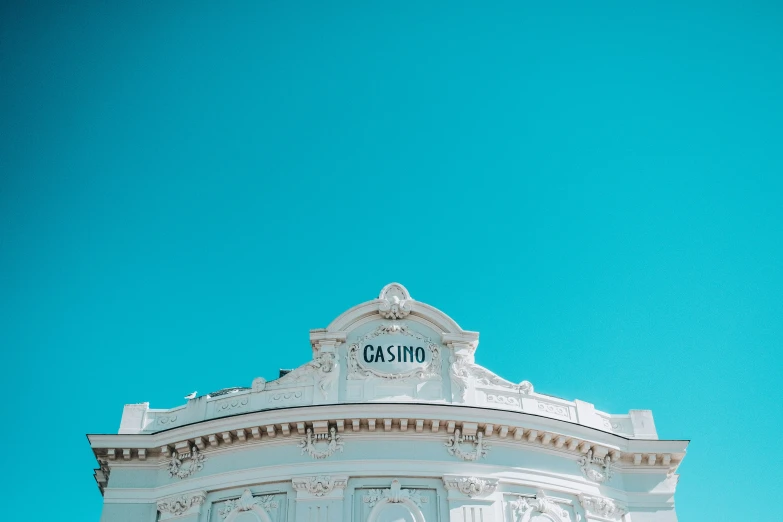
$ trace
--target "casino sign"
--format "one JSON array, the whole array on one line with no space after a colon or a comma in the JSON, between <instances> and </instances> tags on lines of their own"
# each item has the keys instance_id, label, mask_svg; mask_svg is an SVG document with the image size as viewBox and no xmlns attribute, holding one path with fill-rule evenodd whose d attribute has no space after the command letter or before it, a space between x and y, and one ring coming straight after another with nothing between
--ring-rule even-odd
<instances>
[{"instance_id":1,"label":"casino sign","mask_svg":"<svg viewBox=\"0 0 783 522\"><path fill-rule=\"evenodd\" d=\"M363 379L371 375L387 379L426 378L441 379L441 347L428 338L410 329L406 324L395 322L381 325L371 332L362 337L356 342L350 345L348 352L348 379Z\"/></svg>"}]
</instances>

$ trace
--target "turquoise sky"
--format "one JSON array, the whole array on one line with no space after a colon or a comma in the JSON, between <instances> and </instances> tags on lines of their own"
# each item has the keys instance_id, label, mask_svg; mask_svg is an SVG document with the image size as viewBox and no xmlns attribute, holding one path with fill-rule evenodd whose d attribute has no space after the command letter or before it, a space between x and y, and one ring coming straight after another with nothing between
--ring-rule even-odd
<instances>
[{"instance_id":1,"label":"turquoise sky","mask_svg":"<svg viewBox=\"0 0 783 522\"><path fill-rule=\"evenodd\" d=\"M452 2L272 2L199 4L194 2L2 3L0 18L0 366L6 398L2 401L5 490L9 506L35 506L35 520L98 520L102 501L91 472L95 464L84 433L116 432L124 403L150 401L153 407L174 407L193 389L205 393L299 365L309 359L308 329L322 327L351 305L376 297L383 284L399 280L418 298L446 311L464 328L482 332L477 361L513 380L530 379L540 392L590 401L604 411L652 408L661 438L692 438L676 498L682 521L767 520L773 511L762 499L779 497L783 454L774 441L781 430L781 346L783 342L783 158L783 8L776 2L574 2Z\"/></svg>"}]
</instances>

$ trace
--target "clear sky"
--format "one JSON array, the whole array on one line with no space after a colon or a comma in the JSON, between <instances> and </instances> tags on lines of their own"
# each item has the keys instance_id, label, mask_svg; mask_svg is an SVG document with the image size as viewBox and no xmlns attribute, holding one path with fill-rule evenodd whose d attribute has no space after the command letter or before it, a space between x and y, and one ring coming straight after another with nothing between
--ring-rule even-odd
<instances>
[{"instance_id":1,"label":"clear sky","mask_svg":"<svg viewBox=\"0 0 783 522\"><path fill-rule=\"evenodd\" d=\"M764 499L780 497L781 349L783 342L783 179L783 10L777 2L565 2L262 2L247 3L141 2L3 2L0 12L0 351L4 492L10 506L33 506L32 519L98 520L102 501L91 474L95 462L84 434L116 432L124 403L150 401L152 407L176 407L186 393L242 385L309 360L308 334L356 303L376 297L383 284L399 280L417 298L444 310L465 328L482 332L477 361L513 381L531 380L540 392L590 401L607 412L652 408L661 438L693 439L681 470L676 506L682 521L767 520L771 512Z\"/></svg>"}]
</instances>

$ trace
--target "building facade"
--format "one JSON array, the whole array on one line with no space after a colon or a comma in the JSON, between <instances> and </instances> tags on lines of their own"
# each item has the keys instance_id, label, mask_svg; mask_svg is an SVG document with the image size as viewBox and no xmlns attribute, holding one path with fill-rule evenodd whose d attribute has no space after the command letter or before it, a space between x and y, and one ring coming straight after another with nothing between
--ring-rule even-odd
<instances>
[{"instance_id":1,"label":"building facade","mask_svg":"<svg viewBox=\"0 0 783 522\"><path fill-rule=\"evenodd\" d=\"M437 522L578 522L582 521L675 522L674 495L678 479L676 471L686 452L687 440L658 440L651 411L641 409L618 415L601 412L588 402L565 400L535 392L531 382L512 383L473 362L479 333L463 330L445 313L411 298L404 286L394 283L383 288L379 298L355 306L336 318L327 328L311 330L312 361L271 381L256 378L249 387L227 389L187 400L185 405L169 410L150 409L148 403L126 405L118 434L88 436L99 466L94 473L104 499L102 522Z\"/></svg>"}]
</instances>

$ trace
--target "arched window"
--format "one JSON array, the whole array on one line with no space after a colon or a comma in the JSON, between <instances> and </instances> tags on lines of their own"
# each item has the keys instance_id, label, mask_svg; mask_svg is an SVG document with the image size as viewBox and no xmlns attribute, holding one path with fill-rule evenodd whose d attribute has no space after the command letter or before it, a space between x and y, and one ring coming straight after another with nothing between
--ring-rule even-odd
<instances>
[{"instance_id":1,"label":"arched window","mask_svg":"<svg viewBox=\"0 0 783 522\"><path fill-rule=\"evenodd\" d=\"M398 503L392 504L387 503L379 506L379 509L374 519L374 522L417 522L417 518L406 505Z\"/></svg>"}]
</instances>

